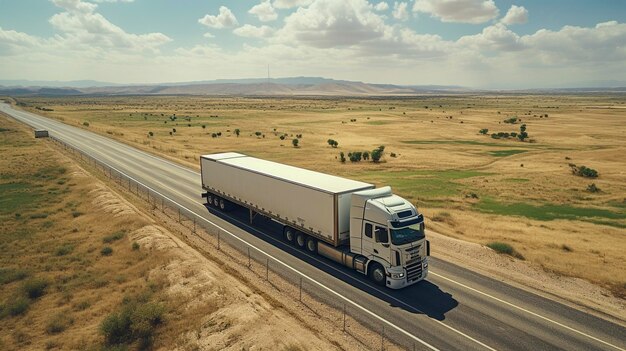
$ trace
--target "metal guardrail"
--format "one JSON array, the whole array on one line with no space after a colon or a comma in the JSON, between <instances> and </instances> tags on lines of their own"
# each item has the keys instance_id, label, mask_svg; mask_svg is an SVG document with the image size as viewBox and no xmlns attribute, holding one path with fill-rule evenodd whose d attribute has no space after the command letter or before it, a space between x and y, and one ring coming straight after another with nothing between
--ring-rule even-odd
<instances>
[{"instance_id":1,"label":"metal guardrail","mask_svg":"<svg viewBox=\"0 0 626 351\"><path fill-rule=\"evenodd\" d=\"M396 349L417 350L438 350L431 345L365 308L295 269L216 224L112 166L51 135L49 139L58 144L76 158L89 165L117 184L152 206L153 210L157 210L189 230L188 235L194 235L210 246L224 254L241 267L249 270L266 281L283 294L302 304L322 321L333 324L352 337L359 343L358 347L374 350L392 350Z\"/></svg>"}]
</instances>

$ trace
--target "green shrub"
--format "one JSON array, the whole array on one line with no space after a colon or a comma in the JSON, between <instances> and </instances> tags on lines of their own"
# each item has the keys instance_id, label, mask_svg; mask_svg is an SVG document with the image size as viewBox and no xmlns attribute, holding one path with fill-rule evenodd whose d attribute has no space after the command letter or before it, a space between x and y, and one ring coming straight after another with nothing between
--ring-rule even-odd
<instances>
[{"instance_id":1,"label":"green shrub","mask_svg":"<svg viewBox=\"0 0 626 351\"><path fill-rule=\"evenodd\" d=\"M100 252L102 256L108 256L112 255L113 251L114 250L110 247L108 246L104 246L106 247L102 248Z\"/></svg>"},{"instance_id":2,"label":"green shrub","mask_svg":"<svg viewBox=\"0 0 626 351\"><path fill-rule=\"evenodd\" d=\"M602 191L593 183L588 185L586 190L593 193L596 193Z\"/></svg>"},{"instance_id":3,"label":"green shrub","mask_svg":"<svg viewBox=\"0 0 626 351\"><path fill-rule=\"evenodd\" d=\"M8 316L16 316L24 314L28 309L30 305L30 300L24 297L19 297L10 299L10 301L0 309L0 317Z\"/></svg>"},{"instance_id":4,"label":"green shrub","mask_svg":"<svg viewBox=\"0 0 626 351\"><path fill-rule=\"evenodd\" d=\"M55 255L58 256L64 256L72 252L74 248L75 247L71 244L63 244L63 245L57 248L55 252Z\"/></svg>"},{"instance_id":5,"label":"green shrub","mask_svg":"<svg viewBox=\"0 0 626 351\"><path fill-rule=\"evenodd\" d=\"M23 286L23 290L29 298L34 299L40 297L44 294L45 290L49 283L44 279L40 278L32 278L24 282Z\"/></svg>"},{"instance_id":6,"label":"green shrub","mask_svg":"<svg viewBox=\"0 0 626 351\"><path fill-rule=\"evenodd\" d=\"M385 146L383 145L382 145L377 148L373 150L370 154L370 156L373 162L378 163L382 157L384 153Z\"/></svg>"},{"instance_id":7,"label":"green shrub","mask_svg":"<svg viewBox=\"0 0 626 351\"><path fill-rule=\"evenodd\" d=\"M28 274L25 270L17 269L1 268L0 271L0 285L2 284L6 284L26 278Z\"/></svg>"},{"instance_id":8,"label":"green shrub","mask_svg":"<svg viewBox=\"0 0 626 351\"><path fill-rule=\"evenodd\" d=\"M50 319L46 325L46 332L49 334L57 334L63 332L70 324L74 321L66 315L68 314L59 313Z\"/></svg>"},{"instance_id":9,"label":"green shrub","mask_svg":"<svg viewBox=\"0 0 626 351\"><path fill-rule=\"evenodd\" d=\"M128 344L138 340L145 346L151 344L155 330L163 321L164 307L158 304L150 303L140 304L136 302L130 302L125 304L119 312L115 312L107 316L102 322L100 326L100 331L103 335L105 339L105 343L109 345Z\"/></svg>"},{"instance_id":10,"label":"green shrub","mask_svg":"<svg viewBox=\"0 0 626 351\"><path fill-rule=\"evenodd\" d=\"M123 231L118 231L114 233L103 238L103 243L110 243L121 239L124 238L125 234L125 232Z\"/></svg>"},{"instance_id":11,"label":"green shrub","mask_svg":"<svg viewBox=\"0 0 626 351\"><path fill-rule=\"evenodd\" d=\"M89 127L90 123L89 125L89 122L85 121L84 123L83 121L83 126Z\"/></svg>"},{"instance_id":12,"label":"green shrub","mask_svg":"<svg viewBox=\"0 0 626 351\"><path fill-rule=\"evenodd\" d=\"M132 246L132 250L136 251L140 249L140 245L136 242L133 242Z\"/></svg>"},{"instance_id":13,"label":"green shrub","mask_svg":"<svg viewBox=\"0 0 626 351\"><path fill-rule=\"evenodd\" d=\"M82 215L83 215L83 213L78 211L73 211L72 214L73 217L76 218Z\"/></svg>"},{"instance_id":14,"label":"green shrub","mask_svg":"<svg viewBox=\"0 0 626 351\"><path fill-rule=\"evenodd\" d=\"M580 167L572 163L569 164L569 165L573 174L579 176L589 178L597 178L599 174L598 173L595 169L589 168L585 166L580 166Z\"/></svg>"},{"instance_id":15,"label":"green shrub","mask_svg":"<svg viewBox=\"0 0 626 351\"><path fill-rule=\"evenodd\" d=\"M523 260L524 258L520 253L515 250L512 246L506 243L498 242L491 242L486 245L486 246L499 253L509 255Z\"/></svg>"},{"instance_id":16,"label":"green shrub","mask_svg":"<svg viewBox=\"0 0 626 351\"><path fill-rule=\"evenodd\" d=\"M486 129L481 129L479 132L479 133L484 135L488 134L488 132L489 130L485 128Z\"/></svg>"},{"instance_id":17,"label":"green shrub","mask_svg":"<svg viewBox=\"0 0 626 351\"><path fill-rule=\"evenodd\" d=\"M294 138L292 141L292 145L296 148L298 148L299 144L299 140L298 138Z\"/></svg>"},{"instance_id":18,"label":"green shrub","mask_svg":"<svg viewBox=\"0 0 626 351\"><path fill-rule=\"evenodd\" d=\"M340 152L339 154L340 158L340 162L345 163L346 161L345 155L344 152Z\"/></svg>"}]
</instances>

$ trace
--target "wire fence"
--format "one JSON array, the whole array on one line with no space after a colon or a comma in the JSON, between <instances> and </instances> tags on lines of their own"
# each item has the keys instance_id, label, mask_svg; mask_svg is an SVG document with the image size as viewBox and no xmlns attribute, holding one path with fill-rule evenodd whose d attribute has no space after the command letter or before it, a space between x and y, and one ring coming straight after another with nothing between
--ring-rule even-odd
<instances>
[{"instance_id":1,"label":"wire fence","mask_svg":"<svg viewBox=\"0 0 626 351\"><path fill-rule=\"evenodd\" d=\"M50 139L62 147L75 158L87 164L129 192L148 203L154 211L159 211L188 230L188 234L200 239L208 246L203 249L212 248L219 251L240 267L251 271L260 278L265 280L283 295L295 300L313 313L323 323L331 323L343 332L350 335L358 343L358 347L374 350L427 350L433 348L408 332L378 316L372 312L269 255L263 251L215 224L198 214L110 165L51 135Z\"/></svg>"}]
</instances>

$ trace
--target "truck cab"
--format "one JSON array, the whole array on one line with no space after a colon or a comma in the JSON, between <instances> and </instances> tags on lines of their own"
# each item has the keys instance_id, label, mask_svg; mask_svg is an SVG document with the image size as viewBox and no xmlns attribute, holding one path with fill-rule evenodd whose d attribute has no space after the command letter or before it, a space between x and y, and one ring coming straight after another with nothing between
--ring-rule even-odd
<instances>
[{"instance_id":1,"label":"truck cab","mask_svg":"<svg viewBox=\"0 0 626 351\"><path fill-rule=\"evenodd\" d=\"M391 188L387 186L381 188L361 191L353 193L351 198L350 219L350 251L365 258L366 262L365 273L371 277L376 283L395 289L406 287L426 278L428 271L429 242L425 239L423 215L419 214L416 207L406 200L392 193Z\"/></svg>"}]
</instances>

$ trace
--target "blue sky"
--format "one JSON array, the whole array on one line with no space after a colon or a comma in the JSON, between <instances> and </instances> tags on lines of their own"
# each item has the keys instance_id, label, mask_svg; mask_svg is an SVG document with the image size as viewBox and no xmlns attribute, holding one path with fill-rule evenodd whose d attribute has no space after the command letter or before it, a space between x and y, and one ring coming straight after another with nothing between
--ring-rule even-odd
<instances>
[{"instance_id":1,"label":"blue sky","mask_svg":"<svg viewBox=\"0 0 626 351\"><path fill-rule=\"evenodd\" d=\"M193 1L141 0L11 0L0 0L0 79L63 80L91 79L119 83L146 83L234 78L263 77L270 64L273 77L316 76L380 83L409 84L448 84L487 88L519 88L573 86L605 81L626 81L626 1L616 0L583 1L579 0L524 1L494 0L422 0L400 1L332 0Z\"/></svg>"}]
</instances>

